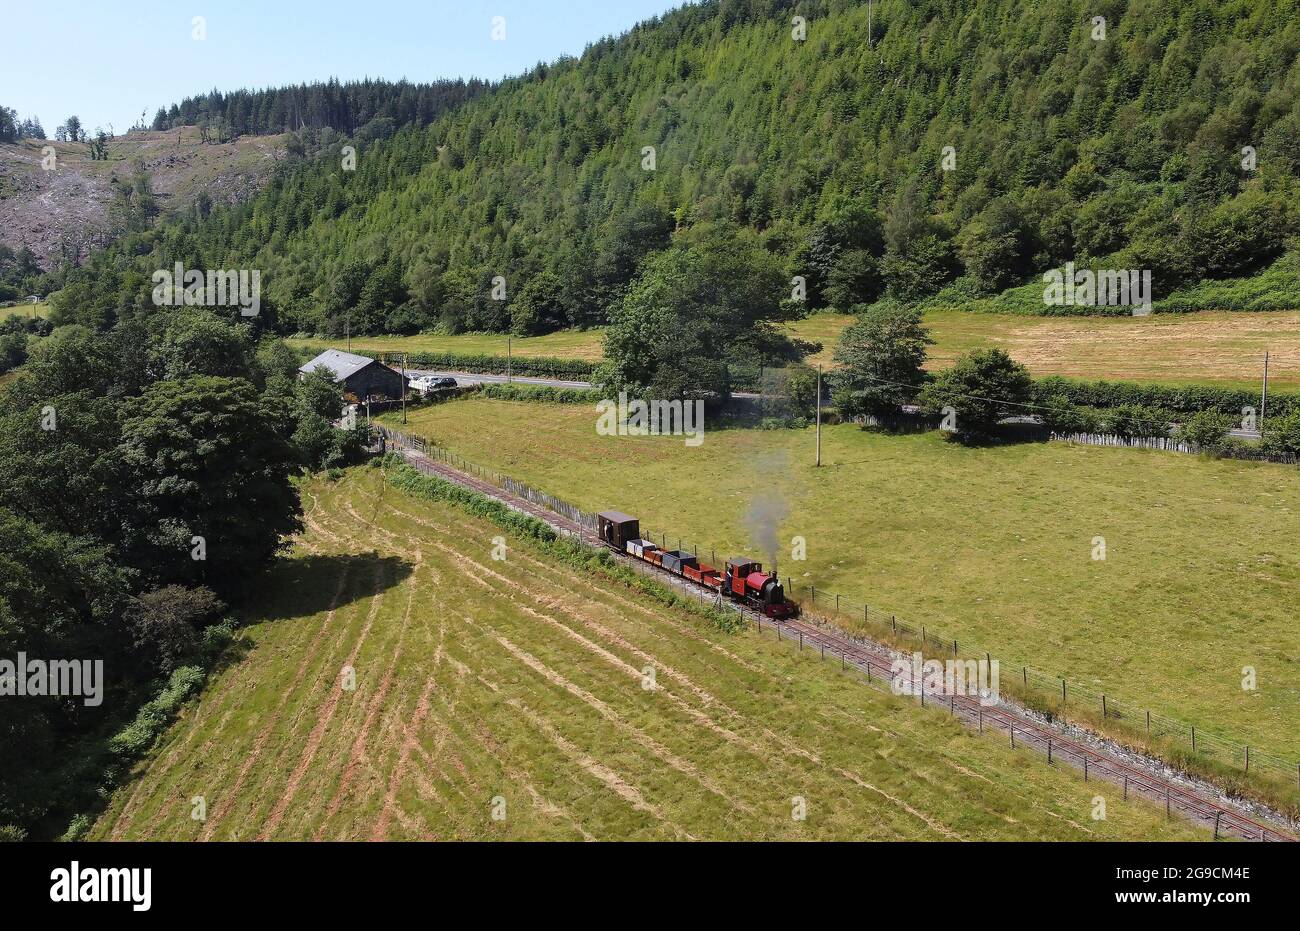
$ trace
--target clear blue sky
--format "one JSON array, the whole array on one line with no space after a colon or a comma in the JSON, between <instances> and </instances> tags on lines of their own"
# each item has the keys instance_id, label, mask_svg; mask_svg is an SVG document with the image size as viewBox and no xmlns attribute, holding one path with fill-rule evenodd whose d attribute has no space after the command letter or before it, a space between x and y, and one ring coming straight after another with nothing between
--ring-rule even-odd
<instances>
[{"instance_id":1,"label":"clear blue sky","mask_svg":"<svg viewBox=\"0 0 1300 931\"><path fill-rule=\"evenodd\" d=\"M422 82L448 77L502 78L565 54L578 55L589 42L624 31L640 21L683 5L683 0L187 0L29 0L5 3L6 43L0 58L0 104L17 110L21 119L36 114L48 135L72 112L90 129L110 124L121 134L145 111L150 121L157 108L207 90L278 86L336 77L345 80L369 76ZM195 15L206 18L207 40L197 42L190 36ZM492 40L492 17L506 17L506 40Z\"/></svg>"}]
</instances>

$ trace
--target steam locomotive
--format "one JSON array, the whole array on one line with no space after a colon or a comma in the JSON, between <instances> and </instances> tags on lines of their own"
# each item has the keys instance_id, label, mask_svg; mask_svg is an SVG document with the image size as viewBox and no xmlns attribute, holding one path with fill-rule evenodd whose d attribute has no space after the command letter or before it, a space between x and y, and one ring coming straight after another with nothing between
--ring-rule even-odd
<instances>
[{"instance_id":1,"label":"steam locomotive","mask_svg":"<svg viewBox=\"0 0 1300 931\"><path fill-rule=\"evenodd\" d=\"M798 606L786 598L781 583L775 575L763 572L761 563L745 557L727 559L725 573L700 562L695 555L684 551L661 549L651 541L641 538L638 519L617 511L598 513L598 532L602 541L617 552L659 567L665 571L687 579L722 596L741 602L773 619L782 619L798 616Z\"/></svg>"}]
</instances>

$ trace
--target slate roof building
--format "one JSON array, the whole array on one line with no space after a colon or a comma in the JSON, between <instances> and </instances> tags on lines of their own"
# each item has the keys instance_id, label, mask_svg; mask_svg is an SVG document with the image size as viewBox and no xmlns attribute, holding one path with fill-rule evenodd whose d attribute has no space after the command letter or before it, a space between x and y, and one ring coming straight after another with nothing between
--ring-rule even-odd
<instances>
[{"instance_id":1,"label":"slate roof building","mask_svg":"<svg viewBox=\"0 0 1300 931\"><path fill-rule=\"evenodd\" d=\"M409 381L399 372L374 359L330 348L298 369L301 377L323 366L332 373L334 381L342 385L345 393L357 401L381 399L400 399Z\"/></svg>"}]
</instances>

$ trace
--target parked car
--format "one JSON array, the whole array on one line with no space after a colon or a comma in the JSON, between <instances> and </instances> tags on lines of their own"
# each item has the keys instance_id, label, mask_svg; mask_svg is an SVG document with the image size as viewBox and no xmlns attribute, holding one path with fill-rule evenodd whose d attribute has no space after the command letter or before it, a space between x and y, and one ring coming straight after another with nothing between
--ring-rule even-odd
<instances>
[{"instance_id":1,"label":"parked car","mask_svg":"<svg viewBox=\"0 0 1300 931\"><path fill-rule=\"evenodd\" d=\"M422 394L432 391L458 387L456 379L449 377L439 377L431 375L415 376L410 381L411 389Z\"/></svg>"}]
</instances>

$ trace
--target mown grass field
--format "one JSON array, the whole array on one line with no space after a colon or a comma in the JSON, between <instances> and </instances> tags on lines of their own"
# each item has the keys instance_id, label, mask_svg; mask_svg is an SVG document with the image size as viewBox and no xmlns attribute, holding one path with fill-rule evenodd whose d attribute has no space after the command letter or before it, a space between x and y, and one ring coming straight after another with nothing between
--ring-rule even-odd
<instances>
[{"instance_id":1,"label":"mown grass field","mask_svg":"<svg viewBox=\"0 0 1300 931\"><path fill-rule=\"evenodd\" d=\"M927 368L933 371L946 367L959 355L977 348L1000 347L1038 376L1057 375L1078 378L1185 384L1212 384L1222 387L1260 389L1265 351L1270 352L1270 385L1282 390L1300 387L1300 312L1241 312L1209 311L1187 314L1160 314L1144 317L1037 317L934 309L924 315L936 345L930 346ZM823 351L810 358L811 364L833 365L832 355L837 338L853 318L845 314L818 313L788 327L799 338L822 343Z\"/></svg>"},{"instance_id":2,"label":"mown grass field","mask_svg":"<svg viewBox=\"0 0 1300 931\"><path fill-rule=\"evenodd\" d=\"M933 371L947 366L960 354L977 348L1000 347L1027 366L1035 376L1059 375L1084 379L1128 380L1172 384L1206 383L1222 387L1259 388L1265 351L1270 351L1270 384L1279 389L1300 388L1300 312L1205 312L1134 317L1032 317L1023 315L937 310L925 314L933 339L928 366ZM352 339L352 348L372 351L444 352L506 354L506 337L499 334L464 334L455 336L368 337ZM512 352L520 357L545 356L599 361L602 356L602 330L564 331L543 336L513 339ZM833 367L833 351L839 335L853 317L824 311L786 327L797 338L822 343L823 349L807 361ZM289 340L291 345L344 347L344 342L310 338Z\"/></svg>"},{"instance_id":3,"label":"mown grass field","mask_svg":"<svg viewBox=\"0 0 1300 931\"><path fill-rule=\"evenodd\" d=\"M754 632L724 635L693 614L666 608L613 582L582 576L528 544L511 539L503 562L490 556L497 529L448 505L415 499L387 485L379 471L360 468L334 484L317 479L303 485L309 528L292 556L267 582L246 655L215 676L107 808L90 835L97 839L719 839L1198 839L1206 835L1142 802L1124 803L1119 791L964 729L944 716L867 687L835 665ZM1095 794L1107 796L1107 819L1091 820ZM340 688L345 665L356 669L356 689ZM205 798L206 821L191 819L196 795ZM806 801L806 820L792 819L796 795ZM656 690L642 689L645 668L655 669Z\"/></svg>"},{"instance_id":4,"label":"mown grass field","mask_svg":"<svg viewBox=\"0 0 1300 931\"><path fill-rule=\"evenodd\" d=\"M1293 466L1204 459L1162 452L1049 443L968 449L931 434L886 437L846 425L823 428L823 468L813 468L813 430L716 430L694 449L677 437L614 437L595 434L596 412L588 406L471 399L412 412L408 430L590 510L616 508L642 518L643 525L727 554L758 549L746 519L757 491L767 489L780 503L781 576L862 602L1001 659L1005 667L1020 662L1269 752L1300 759L1300 643L1295 615L1300 598L1300 477ZM806 539L807 561L791 560L794 536ZM1258 690L1241 688L1246 665L1257 670ZM1096 536L1105 539L1105 561L1092 559Z\"/></svg>"},{"instance_id":5,"label":"mown grass field","mask_svg":"<svg viewBox=\"0 0 1300 931\"><path fill-rule=\"evenodd\" d=\"M452 336L425 334L404 337L389 336L353 337L350 346L355 350L382 352L447 352L507 356L507 336L503 334L468 333ZM602 356L603 329L584 331L568 330L535 337L514 337L509 350L518 357L553 357L599 361ZM348 341L314 338L292 338L285 341L295 348L303 346L346 349Z\"/></svg>"}]
</instances>

